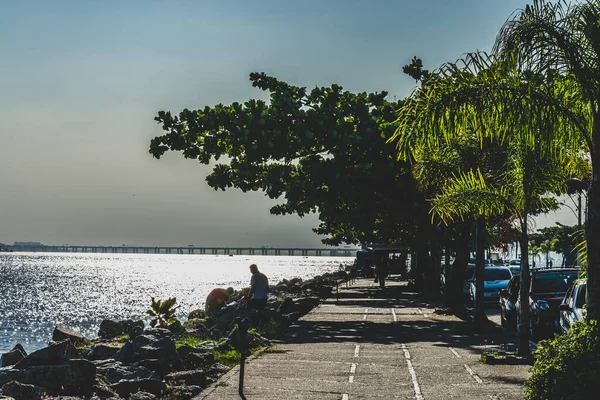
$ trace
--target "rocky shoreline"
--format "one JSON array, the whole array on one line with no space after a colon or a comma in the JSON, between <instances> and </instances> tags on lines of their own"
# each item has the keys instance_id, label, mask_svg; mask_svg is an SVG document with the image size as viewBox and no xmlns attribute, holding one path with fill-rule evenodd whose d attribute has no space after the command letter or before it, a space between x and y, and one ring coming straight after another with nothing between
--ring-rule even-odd
<instances>
[{"instance_id":1,"label":"rocky shoreline","mask_svg":"<svg viewBox=\"0 0 600 400\"><path fill-rule=\"evenodd\" d=\"M28 354L19 343L0 358L0 399L12 399L19 400L44 398L127 399L145 400L156 399L188 399L197 395L238 363L241 356L240 349L246 349L250 352L269 345L270 341L279 337L287 327L318 305L320 300L330 296L336 285L347 279L345 272L324 274L304 281L299 278L284 280L271 287L266 310L260 312L239 307L243 292L237 291L231 296L227 305L214 315L206 317L203 310L192 310L184 323L177 321L166 327L147 327L143 321L116 321L106 320L101 323L97 339L89 340L78 332L59 326L55 328L51 343L46 347ZM242 320L249 330L242 334L239 327Z\"/></svg>"}]
</instances>

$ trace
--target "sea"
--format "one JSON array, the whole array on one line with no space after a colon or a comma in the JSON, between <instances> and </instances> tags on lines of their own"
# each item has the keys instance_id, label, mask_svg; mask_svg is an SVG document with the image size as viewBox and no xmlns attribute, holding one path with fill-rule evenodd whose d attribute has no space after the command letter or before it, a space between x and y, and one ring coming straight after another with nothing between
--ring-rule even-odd
<instances>
[{"instance_id":1,"label":"sea","mask_svg":"<svg viewBox=\"0 0 600 400\"><path fill-rule=\"evenodd\" d=\"M297 277L305 279L328 272L338 271L340 264L345 265L354 262L352 257L216 255L147 254L10 253L0 253L0 353L8 352L18 342L29 352L46 346L50 340L55 326L60 325L77 330L89 338L95 338L102 320L141 319L150 321L146 313L151 303L151 298L162 299L176 297L178 306L177 317L184 322L189 312L198 308L203 308L207 294L216 287L240 289L249 285L250 278L249 265L255 263L268 277L271 284L277 284L280 280Z\"/></svg>"}]
</instances>

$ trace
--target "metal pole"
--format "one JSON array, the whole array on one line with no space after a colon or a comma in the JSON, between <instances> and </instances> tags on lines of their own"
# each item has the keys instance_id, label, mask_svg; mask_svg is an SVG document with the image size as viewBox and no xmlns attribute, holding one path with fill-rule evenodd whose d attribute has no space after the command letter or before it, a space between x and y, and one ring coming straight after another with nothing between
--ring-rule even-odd
<instances>
[{"instance_id":1,"label":"metal pole","mask_svg":"<svg viewBox=\"0 0 600 400\"><path fill-rule=\"evenodd\" d=\"M582 226L582 206L581 195L582 197L581 191L578 196L578 205L577 209L578 213L578 230L581 230Z\"/></svg>"}]
</instances>

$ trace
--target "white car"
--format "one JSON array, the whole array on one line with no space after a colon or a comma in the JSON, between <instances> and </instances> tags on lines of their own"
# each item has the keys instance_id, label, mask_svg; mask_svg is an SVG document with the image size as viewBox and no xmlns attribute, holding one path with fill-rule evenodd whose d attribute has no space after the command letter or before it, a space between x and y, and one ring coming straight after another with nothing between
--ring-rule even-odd
<instances>
[{"instance_id":1,"label":"white car","mask_svg":"<svg viewBox=\"0 0 600 400\"><path fill-rule=\"evenodd\" d=\"M559 306L560 313L559 322L561 334L565 334L575 322L583 320L585 317L586 291L587 287L587 283L585 279L578 279L573 285L566 294L564 300Z\"/></svg>"}]
</instances>

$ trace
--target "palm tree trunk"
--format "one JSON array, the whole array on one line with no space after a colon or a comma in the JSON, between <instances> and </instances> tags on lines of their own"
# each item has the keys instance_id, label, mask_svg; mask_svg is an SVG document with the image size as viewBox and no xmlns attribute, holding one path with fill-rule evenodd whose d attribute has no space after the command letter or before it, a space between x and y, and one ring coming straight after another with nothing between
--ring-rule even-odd
<instances>
[{"instance_id":1,"label":"palm tree trunk","mask_svg":"<svg viewBox=\"0 0 600 400\"><path fill-rule=\"evenodd\" d=\"M529 346L530 334L529 327L530 323L529 306L530 275L528 257L528 240L527 223L528 217L527 213L524 213L521 225L522 232L521 241L521 259L520 280L519 299L520 303L519 312L519 319L517 322L519 325L519 348L518 352L521 357L529 357Z\"/></svg>"},{"instance_id":2,"label":"palm tree trunk","mask_svg":"<svg viewBox=\"0 0 600 400\"><path fill-rule=\"evenodd\" d=\"M593 145L591 151L592 173L592 181L588 189L587 206L587 217L585 221L585 230L587 245L588 266L587 267L587 318L591 320L600 320L600 113L597 113L594 118Z\"/></svg>"},{"instance_id":3,"label":"palm tree trunk","mask_svg":"<svg viewBox=\"0 0 600 400\"><path fill-rule=\"evenodd\" d=\"M483 329L487 320L484 307L484 280L485 266L484 261L485 253L486 231L485 217L481 216L477 219L476 228L476 263L475 272L476 282L475 315L474 322L475 328L478 332Z\"/></svg>"}]
</instances>

